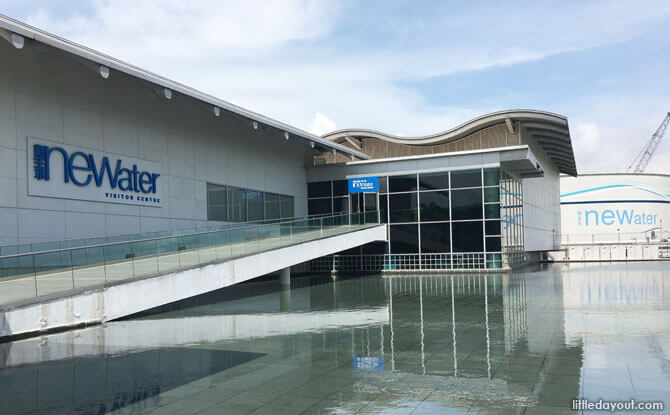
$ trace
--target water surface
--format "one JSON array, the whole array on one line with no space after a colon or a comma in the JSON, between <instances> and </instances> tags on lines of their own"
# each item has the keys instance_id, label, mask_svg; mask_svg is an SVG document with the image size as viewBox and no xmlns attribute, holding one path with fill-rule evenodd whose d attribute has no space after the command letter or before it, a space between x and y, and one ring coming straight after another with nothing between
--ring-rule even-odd
<instances>
[{"instance_id":1,"label":"water surface","mask_svg":"<svg viewBox=\"0 0 670 415\"><path fill-rule=\"evenodd\" d=\"M468 275L372 275L333 279L329 277L294 278L291 290L280 290L277 281L253 282L184 302L155 313L98 326L0 345L0 414L27 413L224 413L228 414L371 413L405 414L442 413L529 414L576 413L570 409L573 399L658 401L670 396L670 265L661 262L611 265L566 265L506 274Z\"/></svg>"}]
</instances>

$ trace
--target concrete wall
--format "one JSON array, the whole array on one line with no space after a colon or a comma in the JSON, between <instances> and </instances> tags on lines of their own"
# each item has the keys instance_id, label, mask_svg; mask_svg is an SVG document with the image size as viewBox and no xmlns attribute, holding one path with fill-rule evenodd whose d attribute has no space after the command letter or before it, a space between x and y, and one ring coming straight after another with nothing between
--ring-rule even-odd
<instances>
[{"instance_id":1,"label":"concrete wall","mask_svg":"<svg viewBox=\"0 0 670 415\"><path fill-rule=\"evenodd\" d=\"M0 245L29 242L133 233L207 225L206 181L295 196L295 215L307 214L305 161L311 158L311 150L306 142L293 139L286 142L281 132L262 127L254 131L248 122L224 112L217 118L210 107L175 93L169 101L146 83L114 71L107 81L85 65L46 46L28 42L23 50L16 50L6 42L0 40ZM163 207L157 208L29 196L27 192L27 136L93 150L160 163Z\"/></svg>"},{"instance_id":2,"label":"concrete wall","mask_svg":"<svg viewBox=\"0 0 670 415\"><path fill-rule=\"evenodd\" d=\"M530 252L558 249L561 226L560 195L560 183L558 168L544 150L522 129L521 139L523 144L528 145L544 169L544 176L537 178L526 178L522 180L523 192L524 240L525 250Z\"/></svg>"}]
</instances>

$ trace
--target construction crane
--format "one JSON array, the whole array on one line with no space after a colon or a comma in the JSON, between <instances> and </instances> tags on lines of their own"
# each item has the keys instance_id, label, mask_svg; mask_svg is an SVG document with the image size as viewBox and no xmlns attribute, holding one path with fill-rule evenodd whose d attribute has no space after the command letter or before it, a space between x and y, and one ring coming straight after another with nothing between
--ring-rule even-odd
<instances>
[{"instance_id":1,"label":"construction crane","mask_svg":"<svg viewBox=\"0 0 670 415\"><path fill-rule=\"evenodd\" d=\"M633 165L637 162L633 173L643 173L654 154L670 122L670 113L669 111L661 124L649 140L642 150L635 158L626 171L630 171Z\"/></svg>"}]
</instances>

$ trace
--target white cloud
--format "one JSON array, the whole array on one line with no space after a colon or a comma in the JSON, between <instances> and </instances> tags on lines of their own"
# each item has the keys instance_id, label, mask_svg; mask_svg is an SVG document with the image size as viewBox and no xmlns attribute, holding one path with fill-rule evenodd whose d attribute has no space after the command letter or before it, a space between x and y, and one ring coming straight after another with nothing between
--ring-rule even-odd
<instances>
[{"instance_id":1,"label":"white cloud","mask_svg":"<svg viewBox=\"0 0 670 415\"><path fill-rule=\"evenodd\" d=\"M326 116L320 113L316 113L314 118L312 122L309 127L308 131L314 134L319 136L323 135L328 132L336 131L336 123L332 120Z\"/></svg>"},{"instance_id":2,"label":"white cloud","mask_svg":"<svg viewBox=\"0 0 670 415\"><path fill-rule=\"evenodd\" d=\"M241 0L200 1L170 0L95 0L78 11L65 13L42 2L26 8L27 22L229 101L241 102L250 109L317 133L336 128L370 128L387 132L402 131L411 137L446 130L482 113L500 110L500 102L516 104L516 99L445 105L431 103L406 81L424 80L461 72L516 64L630 39L645 31L650 22L669 17L670 3L662 1L644 4L619 2L530 3L520 7L493 4L468 10L444 2L439 10L423 13L421 22L402 13L392 16L376 10L359 13L358 3L293 0L253 2ZM575 99L563 112L574 126L573 137L579 172L600 168L617 169L644 144L640 137L649 136L660 120L652 121L653 103L641 97L597 99ZM385 31L383 40L365 43L362 30L349 39L350 24ZM670 160L663 152L659 147L659 160Z\"/></svg>"}]
</instances>

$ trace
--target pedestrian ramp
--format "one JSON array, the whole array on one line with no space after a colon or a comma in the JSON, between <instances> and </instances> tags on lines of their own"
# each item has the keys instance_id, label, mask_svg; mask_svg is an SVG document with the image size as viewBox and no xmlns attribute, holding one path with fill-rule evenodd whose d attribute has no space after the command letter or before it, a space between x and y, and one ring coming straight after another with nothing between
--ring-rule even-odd
<instances>
[{"instance_id":1,"label":"pedestrian ramp","mask_svg":"<svg viewBox=\"0 0 670 415\"><path fill-rule=\"evenodd\" d=\"M358 213L299 218L271 223L244 224L224 228L202 229L143 239L134 237L129 240L78 247L0 256L0 338L54 330L109 321L279 271L310 260L387 238L385 225L381 224L375 211Z\"/></svg>"}]
</instances>

